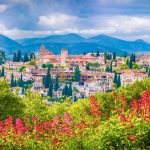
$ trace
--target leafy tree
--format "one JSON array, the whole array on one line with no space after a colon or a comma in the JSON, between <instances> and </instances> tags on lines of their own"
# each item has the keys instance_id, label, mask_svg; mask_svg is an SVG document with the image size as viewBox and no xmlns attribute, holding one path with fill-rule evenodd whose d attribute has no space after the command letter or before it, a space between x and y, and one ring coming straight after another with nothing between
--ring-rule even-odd
<instances>
[{"instance_id":1,"label":"leafy tree","mask_svg":"<svg viewBox=\"0 0 150 150\"><path fill-rule=\"evenodd\" d=\"M58 74L55 79L54 89L56 92L59 88L59 83Z\"/></svg>"},{"instance_id":2,"label":"leafy tree","mask_svg":"<svg viewBox=\"0 0 150 150\"><path fill-rule=\"evenodd\" d=\"M25 66L21 66L19 70L21 72L25 71L26 67Z\"/></svg>"},{"instance_id":3,"label":"leafy tree","mask_svg":"<svg viewBox=\"0 0 150 150\"><path fill-rule=\"evenodd\" d=\"M46 64L42 64L42 68L47 68L47 65Z\"/></svg>"},{"instance_id":4,"label":"leafy tree","mask_svg":"<svg viewBox=\"0 0 150 150\"><path fill-rule=\"evenodd\" d=\"M65 98L69 96L69 90L67 84L66 84L62 91L62 95L66 97Z\"/></svg>"},{"instance_id":5,"label":"leafy tree","mask_svg":"<svg viewBox=\"0 0 150 150\"><path fill-rule=\"evenodd\" d=\"M54 65L52 64L47 64L47 66L46 64L47 68L54 68Z\"/></svg>"},{"instance_id":6,"label":"leafy tree","mask_svg":"<svg viewBox=\"0 0 150 150\"><path fill-rule=\"evenodd\" d=\"M23 113L24 106L21 99L17 94L13 94L10 89L10 87L7 83L6 80L2 80L1 82L0 80L0 120L4 120L5 119L9 116L13 116L14 118L21 117L22 117Z\"/></svg>"},{"instance_id":7,"label":"leafy tree","mask_svg":"<svg viewBox=\"0 0 150 150\"><path fill-rule=\"evenodd\" d=\"M79 66L76 66L75 69L73 77L74 82L75 81L80 81L80 75L81 77Z\"/></svg>"}]
</instances>

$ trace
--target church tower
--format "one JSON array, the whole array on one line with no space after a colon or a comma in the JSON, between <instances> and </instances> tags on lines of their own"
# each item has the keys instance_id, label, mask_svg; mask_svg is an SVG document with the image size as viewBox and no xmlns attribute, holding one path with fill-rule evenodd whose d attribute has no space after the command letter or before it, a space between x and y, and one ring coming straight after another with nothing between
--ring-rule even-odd
<instances>
[{"instance_id":1,"label":"church tower","mask_svg":"<svg viewBox=\"0 0 150 150\"><path fill-rule=\"evenodd\" d=\"M66 49L62 49L61 52L61 66L65 66L66 65L66 61L68 57L68 50Z\"/></svg>"}]
</instances>

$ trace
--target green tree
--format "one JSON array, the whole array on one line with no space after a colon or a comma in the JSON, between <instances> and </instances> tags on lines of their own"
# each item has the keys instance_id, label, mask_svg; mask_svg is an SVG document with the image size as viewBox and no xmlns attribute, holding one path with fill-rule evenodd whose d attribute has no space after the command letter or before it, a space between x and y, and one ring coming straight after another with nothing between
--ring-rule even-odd
<instances>
[{"instance_id":1,"label":"green tree","mask_svg":"<svg viewBox=\"0 0 150 150\"><path fill-rule=\"evenodd\" d=\"M3 78L5 75L5 71L4 66L2 66L1 75Z\"/></svg>"},{"instance_id":2,"label":"green tree","mask_svg":"<svg viewBox=\"0 0 150 150\"><path fill-rule=\"evenodd\" d=\"M46 64L42 64L42 68L47 68L47 65Z\"/></svg>"},{"instance_id":3,"label":"green tree","mask_svg":"<svg viewBox=\"0 0 150 150\"><path fill-rule=\"evenodd\" d=\"M50 68L48 68L46 76L43 78L45 78L44 85L45 88L49 88L51 75L50 74Z\"/></svg>"},{"instance_id":4,"label":"green tree","mask_svg":"<svg viewBox=\"0 0 150 150\"><path fill-rule=\"evenodd\" d=\"M74 82L75 81L80 81L80 75L81 77L79 66L76 66L75 69L73 77Z\"/></svg>"},{"instance_id":5,"label":"green tree","mask_svg":"<svg viewBox=\"0 0 150 150\"><path fill-rule=\"evenodd\" d=\"M50 76L49 81L48 94L46 95L52 97L53 95L53 86L51 77Z\"/></svg>"},{"instance_id":6,"label":"green tree","mask_svg":"<svg viewBox=\"0 0 150 150\"><path fill-rule=\"evenodd\" d=\"M20 78L18 80L18 85L19 87L23 87L24 85L23 76L22 78L22 74L21 72Z\"/></svg>"},{"instance_id":7,"label":"green tree","mask_svg":"<svg viewBox=\"0 0 150 150\"><path fill-rule=\"evenodd\" d=\"M68 96L72 96L72 84L70 82L68 90Z\"/></svg>"},{"instance_id":8,"label":"green tree","mask_svg":"<svg viewBox=\"0 0 150 150\"><path fill-rule=\"evenodd\" d=\"M22 51L18 50L17 54L16 58L17 56L17 62L18 62L22 61L22 57L21 52Z\"/></svg>"},{"instance_id":9,"label":"green tree","mask_svg":"<svg viewBox=\"0 0 150 150\"><path fill-rule=\"evenodd\" d=\"M26 53L24 57L23 62L28 62L29 60L28 54Z\"/></svg>"},{"instance_id":10,"label":"green tree","mask_svg":"<svg viewBox=\"0 0 150 150\"><path fill-rule=\"evenodd\" d=\"M150 77L150 68L148 71L148 77Z\"/></svg>"},{"instance_id":11,"label":"green tree","mask_svg":"<svg viewBox=\"0 0 150 150\"><path fill-rule=\"evenodd\" d=\"M55 79L54 89L56 92L59 88L59 81L58 74Z\"/></svg>"},{"instance_id":12,"label":"green tree","mask_svg":"<svg viewBox=\"0 0 150 150\"><path fill-rule=\"evenodd\" d=\"M97 50L96 57L99 57L100 56L99 51L100 50Z\"/></svg>"},{"instance_id":13,"label":"green tree","mask_svg":"<svg viewBox=\"0 0 150 150\"><path fill-rule=\"evenodd\" d=\"M113 60L116 60L116 52L114 50L113 55Z\"/></svg>"},{"instance_id":14,"label":"green tree","mask_svg":"<svg viewBox=\"0 0 150 150\"><path fill-rule=\"evenodd\" d=\"M17 55L18 54L14 53L13 58L14 59L11 61L16 62L19 61L17 59Z\"/></svg>"},{"instance_id":15,"label":"green tree","mask_svg":"<svg viewBox=\"0 0 150 150\"><path fill-rule=\"evenodd\" d=\"M14 79L14 75L12 74L11 73L11 78L10 87L15 87Z\"/></svg>"}]
</instances>

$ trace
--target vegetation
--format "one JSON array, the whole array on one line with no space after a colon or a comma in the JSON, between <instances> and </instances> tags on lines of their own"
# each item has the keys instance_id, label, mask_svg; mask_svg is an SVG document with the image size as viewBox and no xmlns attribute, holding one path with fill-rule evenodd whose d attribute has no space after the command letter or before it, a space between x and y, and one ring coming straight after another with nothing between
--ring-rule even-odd
<instances>
[{"instance_id":1,"label":"vegetation","mask_svg":"<svg viewBox=\"0 0 150 150\"><path fill-rule=\"evenodd\" d=\"M112 149L135 149L137 150L150 148L150 113L149 115L150 107L150 78L143 81L137 81L132 85L124 87L124 86L121 87L112 92L106 93L97 93L89 98L80 100L80 99L76 102L70 104L70 96L62 103L56 102L51 106L46 105L43 98L37 93L30 92L28 89L26 92L26 96L20 98L17 93L11 93L9 86L5 80L0 82L0 128L0 145L2 149L54 149L79 150L84 149L88 150L95 149L99 150Z\"/></svg>"}]
</instances>

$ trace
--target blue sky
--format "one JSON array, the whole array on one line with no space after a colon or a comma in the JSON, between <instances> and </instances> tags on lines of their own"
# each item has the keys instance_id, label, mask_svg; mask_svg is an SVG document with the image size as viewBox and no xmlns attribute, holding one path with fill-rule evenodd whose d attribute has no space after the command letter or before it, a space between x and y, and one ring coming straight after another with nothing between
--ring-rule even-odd
<instances>
[{"instance_id":1,"label":"blue sky","mask_svg":"<svg viewBox=\"0 0 150 150\"><path fill-rule=\"evenodd\" d=\"M55 34L77 33L83 36L88 37L100 34L104 34L128 40L143 39L150 42L150 0L0 0L0 33L8 36L14 39L29 37L39 37Z\"/></svg>"}]
</instances>

